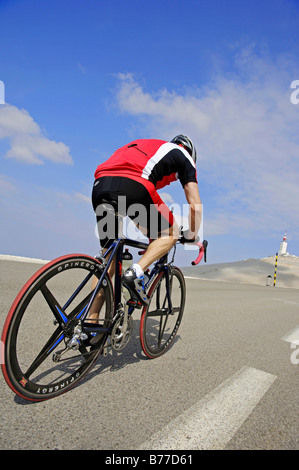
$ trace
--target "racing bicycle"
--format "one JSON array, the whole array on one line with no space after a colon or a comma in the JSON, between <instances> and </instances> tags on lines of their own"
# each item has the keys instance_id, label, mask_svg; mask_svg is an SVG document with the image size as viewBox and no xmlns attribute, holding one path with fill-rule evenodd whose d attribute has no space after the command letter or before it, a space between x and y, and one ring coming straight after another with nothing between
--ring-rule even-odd
<instances>
[{"instance_id":1,"label":"racing bicycle","mask_svg":"<svg viewBox=\"0 0 299 470\"><path fill-rule=\"evenodd\" d=\"M170 253L160 258L148 273L146 287L149 298L148 305L144 306L130 298L128 291L122 284L122 256L126 246L138 249L140 254L147 249L148 244L121 236L115 239L108 250L94 257L83 254L73 254L62 256L46 264L31 277L18 294L11 307L5 322L2 335L2 372L9 387L18 395L24 399L32 401L40 401L56 397L73 388L91 368L100 355L106 356L109 348L120 352L128 343L133 331L132 311L141 309L140 330L140 341L143 352L149 359L157 358L166 352L172 345L181 322L185 305L186 291L184 276L180 269L173 264L176 250L175 246L170 260ZM97 321L89 321L88 314L96 296L102 296L102 307ZM202 258L206 261L207 241L198 242L199 253L197 259L191 264L198 264ZM113 285L108 273L112 260L115 260L116 266ZM123 216L115 213L121 223ZM90 285L96 285L93 290ZM95 277L96 283L91 281Z\"/></svg>"}]
</instances>

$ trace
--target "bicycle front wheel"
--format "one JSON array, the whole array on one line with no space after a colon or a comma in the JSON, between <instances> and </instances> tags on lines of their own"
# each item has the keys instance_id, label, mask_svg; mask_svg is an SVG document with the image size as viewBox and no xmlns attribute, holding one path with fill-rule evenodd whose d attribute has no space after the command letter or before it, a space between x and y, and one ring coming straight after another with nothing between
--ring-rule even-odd
<instances>
[{"instance_id":1,"label":"bicycle front wheel","mask_svg":"<svg viewBox=\"0 0 299 470\"><path fill-rule=\"evenodd\" d=\"M92 366L101 352L104 345L105 338L95 347L88 341L92 338L84 332L80 318L83 316L92 294L91 285L91 279L94 275L99 278L103 272L99 261L91 257L79 254L61 257L49 263L40 269L25 285L15 300L6 319L2 335L3 355L2 362L2 371L5 379L10 388L21 397L28 400L37 401L53 398L67 391L75 385ZM104 300L100 315L102 319L102 326L108 323L112 313L113 305L113 290L109 277L104 277L100 292Z\"/></svg>"},{"instance_id":2,"label":"bicycle front wheel","mask_svg":"<svg viewBox=\"0 0 299 470\"><path fill-rule=\"evenodd\" d=\"M157 358L166 352L171 346L174 340L182 319L185 304L186 290L184 277L181 271L176 267L170 267L169 272L161 271L154 280L148 294L150 298L149 304L143 310L140 323L140 335L141 347L148 358Z\"/></svg>"}]
</instances>

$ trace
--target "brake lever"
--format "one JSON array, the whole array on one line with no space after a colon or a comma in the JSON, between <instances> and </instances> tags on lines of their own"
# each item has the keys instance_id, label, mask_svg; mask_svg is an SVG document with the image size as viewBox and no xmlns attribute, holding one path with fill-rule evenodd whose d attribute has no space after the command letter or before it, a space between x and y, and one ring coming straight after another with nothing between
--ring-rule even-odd
<instances>
[{"instance_id":1,"label":"brake lever","mask_svg":"<svg viewBox=\"0 0 299 470\"><path fill-rule=\"evenodd\" d=\"M207 259L207 249L208 243L205 239L203 242L197 242L196 244L199 248L199 254L198 256L191 264L194 266L200 263L203 257L205 263Z\"/></svg>"}]
</instances>

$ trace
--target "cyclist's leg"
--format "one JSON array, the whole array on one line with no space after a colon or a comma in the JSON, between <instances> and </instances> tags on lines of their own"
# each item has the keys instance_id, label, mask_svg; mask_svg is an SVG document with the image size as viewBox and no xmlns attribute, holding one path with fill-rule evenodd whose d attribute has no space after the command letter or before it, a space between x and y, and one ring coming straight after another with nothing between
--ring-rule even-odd
<instances>
[{"instance_id":1,"label":"cyclist's leg","mask_svg":"<svg viewBox=\"0 0 299 470\"><path fill-rule=\"evenodd\" d=\"M91 322L95 322L98 320L100 312L103 306L105 299L102 290L101 290L96 297L90 308L90 310L87 319L85 320ZM108 270L108 273L111 280L115 273L115 260L113 260ZM91 285L92 290L94 290L97 284L98 280L97 276L93 276L92 281L92 287ZM103 249L103 255L107 250L108 249Z\"/></svg>"},{"instance_id":2,"label":"cyclist's leg","mask_svg":"<svg viewBox=\"0 0 299 470\"><path fill-rule=\"evenodd\" d=\"M177 241L179 237L179 232L178 227L175 222L169 229L162 231L159 238L155 239L150 243L148 248L145 253L138 262L139 265L144 272L152 263L160 258L170 250L174 245Z\"/></svg>"},{"instance_id":3,"label":"cyclist's leg","mask_svg":"<svg viewBox=\"0 0 299 470\"><path fill-rule=\"evenodd\" d=\"M155 190L152 190L147 194L151 195L149 199L143 198L143 204L148 203L144 207L147 213L147 235L152 241L140 260L124 273L123 282L124 286L128 289L133 300L145 305L149 302L149 298L146 292L144 272L151 264L167 253L173 246L179 238L179 231L174 219L173 215L169 210Z\"/></svg>"},{"instance_id":4,"label":"cyclist's leg","mask_svg":"<svg viewBox=\"0 0 299 470\"><path fill-rule=\"evenodd\" d=\"M163 201L155 189L149 185L147 189L150 196L150 207L146 206L147 212L147 236L152 240L148 248L138 263L141 269L144 271L155 261L159 259L171 249L177 241L179 237L179 230L173 215L167 206Z\"/></svg>"}]
</instances>

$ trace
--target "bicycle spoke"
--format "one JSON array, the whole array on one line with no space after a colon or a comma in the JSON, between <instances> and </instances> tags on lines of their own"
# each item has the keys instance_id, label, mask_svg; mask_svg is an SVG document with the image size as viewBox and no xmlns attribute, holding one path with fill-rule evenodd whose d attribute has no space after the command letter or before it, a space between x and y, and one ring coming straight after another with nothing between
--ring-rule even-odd
<instances>
[{"instance_id":1,"label":"bicycle spoke","mask_svg":"<svg viewBox=\"0 0 299 470\"><path fill-rule=\"evenodd\" d=\"M60 327L58 327L55 331L41 350L32 363L24 375L28 379L32 374L44 361L54 349L58 346L64 338L64 334L62 332Z\"/></svg>"},{"instance_id":2,"label":"bicycle spoke","mask_svg":"<svg viewBox=\"0 0 299 470\"><path fill-rule=\"evenodd\" d=\"M164 316L168 314L168 310L166 309L158 309L148 312L147 316L149 317L153 317ZM173 307L169 313L171 315L172 315L179 312L180 311L180 307Z\"/></svg>"},{"instance_id":3,"label":"bicycle spoke","mask_svg":"<svg viewBox=\"0 0 299 470\"><path fill-rule=\"evenodd\" d=\"M164 324L163 328L161 328L163 323L163 317L161 314L160 320L160 324L158 338L158 347L162 346L161 345L161 341L163 337L165 329L169 314L169 309L167 309L166 312ZM163 303L163 307L165 308L165 304L167 299L166 300L166 295Z\"/></svg>"},{"instance_id":4,"label":"bicycle spoke","mask_svg":"<svg viewBox=\"0 0 299 470\"><path fill-rule=\"evenodd\" d=\"M66 306L69 306L71 302L68 301L64 307L61 307L51 292L45 284L40 289L45 299L56 319L60 324L61 322L65 323L74 318L78 318L78 319L82 317L90 299L93 293L93 291L86 295L84 299L66 316L65 310Z\"/></svg>"},{"instance_id":5,"label":"bicycle spoke","mask_svg":"<svg viewBox=\"0 0 299 470\"><path fill-rule=\"evenodd\" d=\"M165 310L158 308L160 309L158 309L148 312L148 317L158 317L162 316L167 315L167 309L163 309Z\"/></svg>"},{"instance_id":6,"label":"bicycle spoke","mask_svg":"<svg viewBox=\"0 0 299 470\"><path fill-rule=\"evenodd\" d=\"M59 324L62 322L65 324L68 320L62 308L57 301L46 285L47 284L45 284L41 286L40 290L52 312Z\"/></svg>"},{"instance_id":7,"label":"bicycle spoke","mask_svg":"<svg viewBox=\"0 0 299 470\"><path fill-rule=\"evenodd\" d=\"M159 348L161 344L161 341L164 329L164 327L162 331L161 332L162 320L163 317L161 315L159 329L158 335L157 346ZM167 314L166 316L166 321L167 319Z\"/></svg>"},{"instance_id":8,"label":"bicycle spoke","mask_svg":"<svg viewBox=\"0 0 299 470\"><path fill-rule=\"evenodd\" d=\"M64 313L64 310L59 304L51 292L45 284L40 288L40 290L55 317L56 321L65 323L71 319L75 318L77 316L78 318L82 316L89 300L92 294L90 293L78 304L68 316ZM61 342L65 336L62 332L59 326L41 350L32 363L24 375L25 377L29 378L44 361L54 350ZM80 350L81 354L86 355L87 351L86 347L81 345Z\"/></svg>"}]
</instances>

